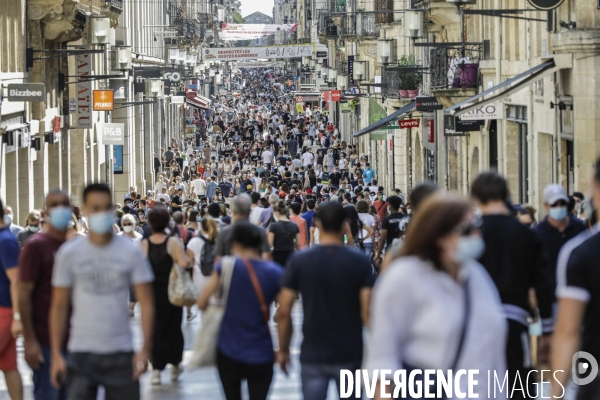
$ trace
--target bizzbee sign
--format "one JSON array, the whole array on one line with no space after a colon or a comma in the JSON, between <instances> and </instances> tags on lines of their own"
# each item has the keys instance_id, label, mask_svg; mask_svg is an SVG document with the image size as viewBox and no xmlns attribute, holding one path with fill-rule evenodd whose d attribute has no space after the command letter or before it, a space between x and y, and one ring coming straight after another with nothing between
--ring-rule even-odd
<instances>
[{"instance_id":1,"label":"bizzbee sign","mask_svg":"<svg viewBox=\"0 0 600 400\"><path fill-rule=\"evenodd\" d=\"M45 85L42 83L31 83L29 84L8 84L7 86L8 94L7 99L10 101L25 101L40 102L45 100Z\"/></svg>"}]
</instances>

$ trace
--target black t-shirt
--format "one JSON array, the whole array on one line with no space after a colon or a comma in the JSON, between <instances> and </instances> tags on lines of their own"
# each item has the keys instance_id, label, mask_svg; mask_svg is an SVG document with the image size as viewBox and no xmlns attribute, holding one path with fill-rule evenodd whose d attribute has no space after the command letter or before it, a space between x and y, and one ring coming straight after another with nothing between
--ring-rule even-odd
<instances>
[{"instance_id":1,"label":"black t-shirt","mask_svg":"<svg viewBox=\"0 0 600 400\"><path fill-rule=\"evenodd\" d=\"M410 218L406 215L402 213L393 213L383 219L382 221L381 230L385 229L387 232L386 246L392 246L395 239L402 239L406 232Z\"/></svg>"},{"instance_id":2,"label":"black t-shirt","mask_svg":"<svg viewBox=\"0 0 600 400\"><path fill-rule=\"evenodd\" d=\"M180 206L181 206L182 202L182 201L179 195L174 195L171 199L171 203L174 203ZM179 207L174 207L173 206L174 210L178 210L181 208Z\"/></svg>"},{"instance_id":3,"label":"black t-shirt","mask_svg":"<svg viewBox=\"0 0 600 400\"><path fill-rule=\"evenodd\" d=\"M363 325L361 317L360 294L361 289L373 287L372 267L367 256L342 246L317 246L307 250L293 254L288 263L282 282L284 287L300 292L304 310L303 333L304 339L302 343L300 359L301 363L337 364L354 364L358 367L362 363L363 347Z\"/></svg>"},{"instance_id":4,"label":"black t-shirt","mask_svg":"<svg viewBox=\"0 0 600 400\"><path fill-rule=\"evenodd\" d=\"M530 311L529 298L530 287L535 289L538 305L542 319L547 319L552 317L553 298L552 271L548 269L544 257L541 243L534 232L522 224L515 218L509 215L497 214L499 215L483 215L481 229L485 243L485 252L479 261L487 270L497 287L502 303L517 306L526 311ZM526 325L526 320L520 322Z\"/></svg>"},{"instance_id":5,"label":"black t-shirt","mask_svg":"<svg viewBox=\"0 0 600 400\"><path fill-rule=\"evenodd\" d=\"M294 251L294 240L299 232L299 228L294 222L288 221L277 221L271 223L268 229L270 233L274 233L274 246L273 244L274 251Z\"/></svg>"},{"instance_id":6,"label":"black t-shirt","mask_svg":"<svg viewBox=\"0 0 600 400\"><path fill-rule=\"evenodd\" d=\"M277 158L277 160L280 164L285 166L287 161L288 161L288 157L286 156L281 156Z\"/></svg>"},{"instance_id":7,"label":"black t-shirt","mask_svg":"<svg viewBox=\"0 0 600 400\"><path fill-rule=\"evenodd\" d=\"M600 258L600 234L597 228L581 234L564 246L558 261L558 272L559 286L557 292L557 297L572 299L586 302L586 308L583 318L584 327L581 344L581 350L589 353L597 359L600 359L600 342L598 338L600 334L600 269L597 262ZM598 398L598 396L588 398Z\"/></svg>"},{"instance_id":8,"label":"black t-shirt","mask_svg":"<svg viewBox=\"0 0 600 400\"><path fill-rule=\"evenodd\" d=\"M222 182L217 186L221 189L221 193L222 193L224 197L228 197L229 194L233 187L231 183L229 182Z\"/></svg>"},{"instance_id":9,"label":"black t-shirt","mask_svg":"<svg viewBox=\"0 0 600 400\"><path fill-rule=\"evenodd\" d=\"M332 186L339 187L340 182L342 177L342 176L339 172L337 173L330 173L329 177L329 181Z\"/></svg>"}]
</instances>

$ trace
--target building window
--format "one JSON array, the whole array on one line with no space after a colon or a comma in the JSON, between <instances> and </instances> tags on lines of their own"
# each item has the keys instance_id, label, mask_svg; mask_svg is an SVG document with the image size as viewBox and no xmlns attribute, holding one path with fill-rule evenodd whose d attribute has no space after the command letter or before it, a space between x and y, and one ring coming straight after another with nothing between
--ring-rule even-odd
<instances>
[{"instance_id":1,"label":"building window","mask_svg":"<svg viewBox=\"0 0 600 400\"><path fill-rule=\"evenodd\" d=\"M516 135L517 165L518 189L516 194L519 204L525 204L529 202L528 194L529 186L528 152L528 146L527 137L528 131L527 110L527 106L508 105L506 112L506 120L510 122L515 123L517 128Z\"/></svg>"},{"instance_id":2,"label":"building window","mask_svg":"<svg viewBox=\"0 0 600 400\"><path fill-rule=\"evenodd\" d=\"M394 8L393 4L393 0L376 0L375 5L375 11L390 11L385 13L375 13L376 19L376 23L390 23L394 21L394 16L393 12L391 12Z\"/></svg>"}]
</instances>

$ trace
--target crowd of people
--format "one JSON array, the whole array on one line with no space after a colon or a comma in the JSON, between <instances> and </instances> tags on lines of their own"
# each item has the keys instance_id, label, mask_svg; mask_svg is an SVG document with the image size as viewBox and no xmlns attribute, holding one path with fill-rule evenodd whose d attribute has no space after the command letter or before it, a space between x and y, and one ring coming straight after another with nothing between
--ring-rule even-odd
<instances>
[{"instance_id":1,"label":"crowd of people","mask_svg":"<svg viewBox=\"0 0 600 400\"><path fill-rule=\"evenodd\" d=\"M580 350L600 358L597 277L595 265L600 249L596 211L600 206L600 159L586 195L577 192L569 196L561 185L549 185L543 193L545 212L540 214L530 206L511 204L507 181L495 172L483 172L473 180L469 199L448 195L429 182L415 186L407 199L400 190L381 187L367 157L342 139L324 110L308 108L293 118L289 96L259 69L246 75L246 86L240 93L220 96L201 119L207 128L198 137L174 139L155 160L156 183L143 194L134 187L115 205L108 185L93 183L84 188L81 207L74 205L68 193L54 189L47 194L43 209L30 211L24 228L14 225L11 207L0 204L0 361L11 400L23 399L21 376L17 368L16 337L23 334L25 359L33 371L34 399L94 400L101 385L108 399L139 399L138 377L152 365L152 385L163 384L165 369L174 383L184 371L182 322L193 320L223 294L224 280L228 285L226 306L218 337L216 363L226 400L241 399L242 381L247 380L250 400L268 398L275 362L286 373L290 364L291 314L295 301L303 303L303 339L300 357L303 398L311 400L325 399L330 381L340 385L340 370L471 369L508 373L508 382L526 378L533 367L548 365L557 372L552 392L557 396L569 378L572 355ZM189 273L198 295L197 306L174 306L168 294L174 264ZM143 336L140 347L134 347L129 319L139 313ZM531 378L519 390L496 398L530 398L536 389ZM580 388L579 400L600 397L600 379ZM486 399L489 387L482 381L476 392ZM270 323L277 323L277 349L271 336ZM269 315L271 304L277 305L277 313ZM529 348L535 335L536 351Z\"/></svg>"}]
</instances>

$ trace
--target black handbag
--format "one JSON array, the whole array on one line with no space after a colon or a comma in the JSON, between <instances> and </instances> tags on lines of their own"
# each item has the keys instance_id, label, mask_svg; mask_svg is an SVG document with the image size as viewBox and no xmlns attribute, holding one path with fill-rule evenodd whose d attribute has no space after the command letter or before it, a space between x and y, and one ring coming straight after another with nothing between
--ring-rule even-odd
<instances>
[{"instance_id":1,"label":"black handbag","mask_svg":"<svg viewBox=\"0 0 600 400\"><path fill-rule=\"evenodd\" d=\"M471 311L470 296L468 285L469 282L468 277L463 286L462 285L465 297L464 312L464 317L461 329L461 332L456 353L450 368L451 371L455 372L463 349ZM418 382L420 382L422 390L422 395L419 399L424 398L424 394L426 393L424 374L420 374L415 376L413 387L413 392L418 393L416 387ZM404 363L404 367L406 371L406 378L407 380L413 370L419 370L424 371L424 368L415 367L408 364ZM437 380L435 379L433 384L429 385L429 393L433 393L437 396ZM407 386L407 397L404 399L414 399L410 396L410 392ZM442 397L434 397L437 399L447 399L444 393Z\"/></svg>"}]
</instances>

